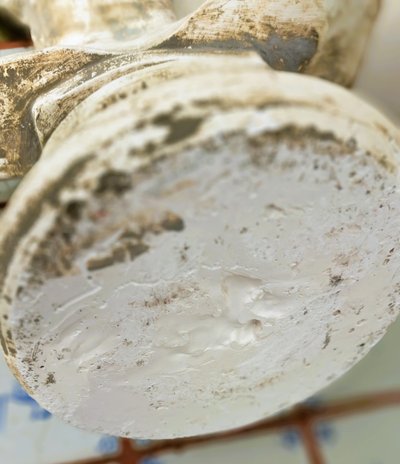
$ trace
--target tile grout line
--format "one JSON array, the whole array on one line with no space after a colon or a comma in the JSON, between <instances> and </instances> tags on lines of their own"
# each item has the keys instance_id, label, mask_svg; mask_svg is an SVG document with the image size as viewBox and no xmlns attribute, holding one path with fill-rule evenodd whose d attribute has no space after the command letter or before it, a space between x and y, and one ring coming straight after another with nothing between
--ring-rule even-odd
<instances>
[{"instance_id":1,"label":"tile grout line","mask_svg":"<svg viewBox=\"0 0 400 464\"><path fill-rule=\"evenodd\" d=\"M26 48L31 47L33 46L33 42L29 40L18 40L20 41L6 42L1 42L0 40L0 50L11 50L15 48Z\"/></svg>"},{"instance_id":2,"label":"tile grout line","mask_svg":"<svg viewBox=\"0 0 400 464\"><path fill-rule=\"evenodd\" d=\"M307 454L308 458L310 464L325 464L325 460L322 451L315 433L314 426L314 422L312 418L305 418L298 426L304 447Z\"/></svg>"}]
</instances>

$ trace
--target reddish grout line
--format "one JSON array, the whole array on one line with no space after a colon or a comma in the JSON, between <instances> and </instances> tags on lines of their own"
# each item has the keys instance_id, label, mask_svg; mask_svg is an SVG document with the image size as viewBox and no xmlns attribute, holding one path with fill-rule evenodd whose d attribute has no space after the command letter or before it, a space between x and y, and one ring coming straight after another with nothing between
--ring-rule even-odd
<instances>
[{"instance_id":1,"label":"reddish grout line","mask_svg":"<svg viewBox=\"0 0 400 464\"><path fill-rule=\"evenodd\" d=\"M349 400L338 401L331 405L322 405L315 409L313 417L318 420L332 419L354 414L366 413L372 410L381 409L391 406L400 406L400 391L390 391L378 393L363 396Z\"/></svg>"},{"instance_id":2,"label":"reddish grout line","mask_svg":"<svg viewBox=\"0 0 400 464\"><path fill-rule=\"evenodd\" d=\"M121 451L120 464L139 464L140 461L144 456L141 455L139 451L134 448L132 444L132 441L128 439L122 439L121 442Z\"/></svg>"},{"instance_id":3,"label":"reddish grout line","mask_svg":"<svg viewBox=\"0 0 400 464\"><path fill-rule=\"evenodd\" d=\"M0 50L12 49L17 48L25 48L30 47L33 45L32 41L28 40L24 40L22 41L4 42L0 42Z\"/></svg>"},{"instance_id":4,"label":"reddish grout line","mask_svg":"<svg viewBox=\"0 0 400 464\"><path fill-rule=\"evenodd\" d=\"M306 419L299 424L298 427L302 440L303 444L309 460L309 464L324 464L325 460L317 438L314 429L314 422L310 419Z\"/></svg>"}]
</instances>

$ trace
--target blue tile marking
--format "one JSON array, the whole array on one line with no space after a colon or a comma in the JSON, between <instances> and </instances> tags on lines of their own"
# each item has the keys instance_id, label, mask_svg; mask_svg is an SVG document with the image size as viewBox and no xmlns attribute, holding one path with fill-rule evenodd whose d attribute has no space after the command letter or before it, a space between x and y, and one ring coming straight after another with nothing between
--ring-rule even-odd
<instances>
[{"instance_id":1,"label":"blue tile marking","mask_svg":"<svg viewBox=\"0 0 400 464\"><path fill-rule=\"evenodd\" d=\"M45 421L51 418L51 413L50 413L46 410L40 407L36 407L38 408L33 408L31 412L30 417L32 421Z\"/></svg>"},{"instance_id":2,"label":"blue tile marking","mask_svg":"<svg viewBox=\"0 0 400 464\"><path fill-rule=\"evenodd\" d=\"M118 439L114 437L108 436L102 436L97 446L97 451L101 453L102 455L107 456L115 454L118 450L119 446ZM164 461L153 457L149 457L142 460L140 464L164 464ZM150 440L135 440L135 443L143 447L150 445L153 442Z\"/></svg>"},{"instance_id":3,"label":"blue tile marking","mask_svg":"<svg viewBox=\"0 0 400 464\"><path fill-rule=\"evenodd\" d=\"M7 419L8 405L8 396L6 395L0 395L0 433L5 427Z\"/></svg>"},{"instance_id":4,"label":"blue tile marking","mask_svg":"<svg viewBox=\"0 0 400 464\"><path fill-rule=\"evenodd\" d=\"M332 423L326 422L322 422L315 425L315 433L318 440L321 444L331 444L335 442L336 436L336 432L334 427ZM300 434L296 428L291 428L282 433L281 439L283 447L289 450L293 450L298 448L298 447L302 446L302 442ZM312 408L316 408L324 403L321 398L315 396L306 400L304 404Z\"/></svg>"},{"instance_id":5,"label":"blue tile marking","mask_svg":"<svg viewBox=\"0 0 400 464\"><path fill-rule=\"evenodd\" d=\"M309 407L314 408L315 408L322 405L323 404L323 400L320 398L316 396L313 396L304 401L303 405L304 404Z\"/></svg>"},{"instance_id":6,"label":"blue tile marking","mask_svg":"<svg viewBox=\"0 0 400 464\"><path fill-rule=\"evenodd\" d=\"M323 423L318 424L316 431L317 437L320 442L324 444L332 444L335 442L336 438L336 432L334 426L330 423L325 422Z\"/></svg>"},{"instance_id":7,"label":"blue tile marking","mask_svg":"<svg viewBox=\"0 0 400 464\"><path fill-rule=\"evenodd\" d=\"M289 429L282 433L282 435L281 439L283 447L289 450L292 450L296 449L301 446L301 438L299 433L296 429L292 428Z\"/></svg>"},{"instance_id":8,"label":"blue tile marking","mask_svg":"<svg viewBox=\"0 0 400 464\"><path fill-rule=\"evenodd\" d=\"M37 402L28 395L16 381L12 387L11 392L0 395L0 432L3 431L7 424L8 415L8 411L10 403L13 403L25 406L30 409L30 417L29 415L31 421L43 421L48 420L51 416L51 414L40 406L39 406Z\"/></svg>"},{"instance_id":9,"label":"blue tile marking","mask_svg":"<svg viewBox=\"0 0 400 464\"><path fill-rule=\"evenodd\" d=\"M43 421L48 420L51 416L51 414L40 406L36 401L27 394L19 384L19 383L15 382L10 396L11 401L21 404L25 405L31 408L30 419L33 421Z\"/></svg>"},{"instance_id":10,"label":"blue tile marking","mask_svg":"<svg viewBox=\"0 0 400 464\"><path fill-rule=\"evenodd\" d=\"M36 401L32 399L18 383L14 383L10 396L10 400L14 401L14 402L31 406L37 405Z\"/></svg>"},{"instance_id":11,"label":"blue tile marking","mask_svg":"<svg viewBox=\"0 0 400 464\"><path fill-rule=\"evenodd\" d=\"M97 446L97 451L103 455L106 455L104 456L115 454L118 450L118 439L114 437L108 436L103 436L99 441L98 445Z\"/></svg>"},{"instance_id":12,"label":"blue tile marking","mask_svg":"<svg viewBox=\"0 0 400 464\"><path fill-rule=\"evenodd\" d=\"M163 461L160 460L156 458L146 458L140 462L142 463L140 464L163 464Z\"/></svg>"},{"instance_id":13,"label":"blue tile marking","mask_svg":"<svg viewBox=\"0 0 400 464\"><path fill-rule=\"evenodd\" d=\"M336 432L333 424L325 422L325 423L316 424L315 433L318 440L321 444L331 444L335 443L336 436ZM294 450L303 445L300 434L296 428L290 428L282 434L281 439L283 447L289 450Z\"/></svg>"},{"instance_id":14,"label":"blue tile marking","mask_svg":"<svg viewBox=\"0 0 400 464\"><path fill-rule=\"evenodd\" d=\"M138 439L134 440L137 445L142 447L149 446L152 444L152 440L144 439Z\"/></svg>"}]
</instances>

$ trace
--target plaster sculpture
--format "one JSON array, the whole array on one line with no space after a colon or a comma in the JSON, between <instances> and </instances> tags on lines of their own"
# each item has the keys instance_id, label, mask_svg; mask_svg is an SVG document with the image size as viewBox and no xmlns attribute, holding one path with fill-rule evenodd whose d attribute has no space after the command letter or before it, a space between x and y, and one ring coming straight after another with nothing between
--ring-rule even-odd
<instances>
[{"instance_id":1,"label":"plaster sculpture","mask_svg":"<svg viewBox=\"0 0 400 464\"><path fill-rule=\"evenodd\" d=\"M0 79L1 108L0 117L0 201L4 201L19 178L24 175L38 159L44 145L54 130L70 111L89 95L106 83L145 66L151 66L162 60L177 60L206 51L218 53L244 53L255 49L272 68L287 71L297 71L322 77L349 86L354 80L368 35L378 10L379 0L308 0L300 2L296 0L252 0L244 2L240 0L210 0L194 4L200 7L181 20L173 21L174 10L180 3L167 0L137 1L127 0L67 0L1 0L0 5L8 8L23 21L30 22L36 45L43 50L1 60ZM43 48L52 45L56 48Z\"/></svg>"},{"instance_id":2,"label":"plaster sculpture","mask_svg":"<svg viewBox=\"0 0 400 464\"><path fill-rule=\"evenodd\" d=\"M241 49L246 40L227 38L233 49L228 53L222 45L233 29L220 18L235 10L236 17L255 17L264 3L277 19L287 21L290 10L279 11L277 2L250 2L254 9L229 10L240 2L208 2L191 17L133 41L158 43L156 48L117 52L115 39L107 42L108 51L100 51L100 42L74 49L59 45L55 48L0 62L3 79L0 90L9 112L0 120L7 160L15 160L16 176L32 166L0 219L0 300L1 340L8 364L30 394L53 413L78 427L114 435L147 438L171 438L217 432L257 421L303 400L345 373L377 343L398 313L400 286L399 228L400 224L399 168L400 140L398 130L381 114L344 89L313 77L273 71L258 55ZM322 48L317 61L311 58L302 71L321 70L327 75L334 66ZM175 34L173 42L183 47L188 37L181 31L191 31L191 49L162 46L157 37ZM210 46L200 38L208 35L212 19L221 26L221 37ZM310 11L340 11L344 2L310 3ZM297 23L318 25L317 17L300 12ZM15 131L16 122L24 123L24 131ZM20 91L18 99L11 94L16 85ZM294 56L289 46L284 59ZM257 18L260 34L264 23Z\"/></svg>"}]
</instances>

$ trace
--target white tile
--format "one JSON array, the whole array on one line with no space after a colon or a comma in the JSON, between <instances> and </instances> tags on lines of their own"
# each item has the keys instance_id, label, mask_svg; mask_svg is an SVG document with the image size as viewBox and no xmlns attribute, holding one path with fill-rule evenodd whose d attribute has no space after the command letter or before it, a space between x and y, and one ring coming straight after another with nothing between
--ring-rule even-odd
<instances>
[{"instance_id":1,"label":"white tile","mask_svg":"<svg viewBox=\"0 0 400 464\"><path fill-rule=\"evenodd\" d=\"M335 441L330 443L322 445L327 464L398 464L400 461L400 442L399 438L400 408L394 408L383 410L372 414L352 416L333 423L335 431Z\"/></svg>"},{"instance_id":2,"label":"white tile","mask_svg":"<svg viewBox=\"0 0 400 464\"><path fill-rule=\"evenodd\" d=\"M357 81L356 90L377 105L390 116L400 125L400 94L399 90L400 72L400 0L384 0L382 3L381 12L369 42L366 55Z\"/></svg>"}]
</instances>

